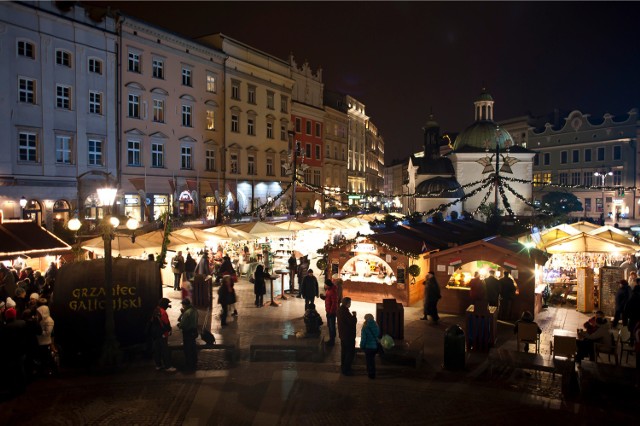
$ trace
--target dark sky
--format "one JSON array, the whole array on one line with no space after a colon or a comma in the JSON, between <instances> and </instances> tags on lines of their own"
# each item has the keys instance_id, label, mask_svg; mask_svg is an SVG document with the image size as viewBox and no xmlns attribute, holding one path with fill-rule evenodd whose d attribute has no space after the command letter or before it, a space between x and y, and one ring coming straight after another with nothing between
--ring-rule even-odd
<instances>
[{"instance_id":1,"label":"dark sky","mask_svg":"<svg viewBox=\"0 0 640 426\"><path fill-rule=\"evenodd\" d=\"M635 2L309 2L108 2L129 14L189 37L221 32L249 45L286 60L291 51L300 65L307 58L313 70L322 66L325 88L349 94L366 104L366 111L385 138L386 162L407 155L422 144L422 126L432 110L443 131L460 132L473 121L473 103L484 84L495 99L495 121L526 114L546 115L556 108L581 111L599 117L606 113L623 114L633 107L640 107L640 41L638 30L640 3Z\"/></svg>"}]
</instances>

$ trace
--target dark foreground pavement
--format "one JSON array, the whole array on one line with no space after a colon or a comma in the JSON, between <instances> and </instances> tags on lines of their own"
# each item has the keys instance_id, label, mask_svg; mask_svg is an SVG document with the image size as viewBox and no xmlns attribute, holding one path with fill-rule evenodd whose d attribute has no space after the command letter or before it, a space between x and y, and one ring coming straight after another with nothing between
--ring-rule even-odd
<instances>
[{"instance_id":1,"label":"dark foreground pavement","mask_svg":"<svg viewBox=\"0 0 640 426\"><path fill-rule=\"evenodd\" d=\"M489 374L485 354L471 353L463 371L447 371L442 368L444 331L449 325L462 322L462 318L444 315L440 325L434 326L418 319L421 314L419 307L405 308L405 333L408 340L422 335L425 340L425 362L419 367L378 362L378 377L374 380L367 379L363 355L356 356L354 377L344 377L339 374L339 344L327 351L323 362L315 363L291 353L275 354L250 362L248 349L252 336L259 334L277 335L302 330L303 300L292 298L283 301L280 307L254 308L250 283L241 280L238 286L240 316L221 330L214 317L214 331L228 338L240 340L240 360L232 363L222 351L206 350L199 353L199 370L194 374L156 372L151 361L140 356L125 363L119 373L101 376L88 374L84 371L67 369L58 377L40 379L32 383L25 394L3 402L0 408L0 424L95 425L243 425L299 425L356 425L540 424L635 424L638 396L637 390L625 390L624 394L601 394L587 399L561 393L561 377L545 373L526 374L520 371L504 370ZM585 317L571 309L551 308L537 318L543 329L542 352L548 351L548 340L553 328L572 328ZM515 350L513 333L509 324L500 324L498 345ZM354 302L352 309L358 311L359 325L365 313L375 313L374 305ZM175 366L181 367L181 351L174 351ZM176 300L170 313L173 320L177 317L179 304ZM181 336L177 333L171 338L178 343ZM168 297L178 296L167 289ZM322 306L318 303L320 314L325 315Z\"/></svg>"}]
</instances>

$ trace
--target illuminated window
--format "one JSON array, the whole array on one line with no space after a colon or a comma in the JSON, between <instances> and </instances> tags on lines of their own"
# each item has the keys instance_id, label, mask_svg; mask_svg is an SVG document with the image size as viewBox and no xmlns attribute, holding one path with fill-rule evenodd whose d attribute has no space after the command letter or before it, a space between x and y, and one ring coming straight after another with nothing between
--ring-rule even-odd
<instances>
[{"instance_id":1,"label":"illuminated window","mask_svg":"<svg viewBox=\"0 0 640 426\"><path fill-rule=\"evenodd\" d=\"M215 111L211 110L207 110L206 112L207 116L206 118L207 122L207 129L210 130L215 130Z\"/></svg>"},{"instance_id":2,"label":"illuminated window","mask_svg":"<svg viewBox=\"0 0 640 426\"><path fill-rule=\"evenodd\" d=\"M154 99L153 102L153 121L156 122L163 123L164 121L164 100Z\"/></svg>"},{"instance_id":3,"label":"illuminated window","mask_svg":"<svg viewBox=\"0 0 640 426\"><path fill-rule=\"evenodd\" d=\"M210 73L207 73L206 80L206 89L208 92L215 93L216 91L216 76Z\"/></svg>"}]
</instances>

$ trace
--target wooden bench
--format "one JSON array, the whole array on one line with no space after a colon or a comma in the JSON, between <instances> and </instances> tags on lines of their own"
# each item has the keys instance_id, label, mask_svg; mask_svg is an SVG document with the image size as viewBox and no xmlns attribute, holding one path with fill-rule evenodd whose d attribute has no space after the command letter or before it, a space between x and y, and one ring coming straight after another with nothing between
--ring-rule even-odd
<instances>
[{"instance_id":1,"label":"wooden bench","mask_svg":"<svg viewBox=\"0 0 640 426\"><path fill-rule=\"evenodd\" d=\"M381 356L382 360L389 362L399 362L411 361L417 369L421 366L424 356L424 336L420 336L412 340L406 339L400 340L398 339L394 340L395 344L391 349L384 349L384 355ZM360 337L356 337L356 353L365 353L360 347Z\"/></svg>"},{"instance_id":2,"label":"wooden bench","mask_svg":"<svg viewBox=\"0 0 640 426\"><path fill-rule=\"evenodd\" d=\"M200 339L197 340L197 350L222 350L229 351L232 361L238 361L240 357L240 352L239 337L230 338L219 334L214 334L215 338L215 343L211 345L205 343L201 343ZM169 345L169 350L183 350L183 345Z\"/></svg>"},{"instance_id":3,"label":"wooden bench","mask_svg":"<svg viewBox=\"0 0 640 426\"><path fill-rule=\"evenodd\" d=\"M294 335L257 335L252 338L250 346L250 360L255 361L259 352L273 352L292 351L297 353L302 352L311 353L313 362L321 362L324 355L324 333L317 337L310 337L298 338Z\"/></svg>"}]
</instances>

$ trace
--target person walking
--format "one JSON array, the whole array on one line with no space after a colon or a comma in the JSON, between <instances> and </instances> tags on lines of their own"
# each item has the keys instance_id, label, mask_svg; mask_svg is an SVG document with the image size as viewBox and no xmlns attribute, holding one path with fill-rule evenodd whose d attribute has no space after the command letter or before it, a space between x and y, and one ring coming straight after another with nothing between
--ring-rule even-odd
<instances>
[{"instance_id":1,"label":"person walking","mask_svg":"<svg viewBox=\"0 0 640 426\"><path fill-rule=\"evenodd\" d=\"M155 366L157 371L163 370L169 372L173 372L177 370L171 366L171 354L168 347L168 338L172 330L167 311L171 306L171 301L167 298L161 298L152 315L150 326L150 330L152 342L152 349Z\"/></svg>"},{"instance_id":2,"label":"person walking","mask_svg":"<svg viewBox=\"0 0 640 426\"><path fill-rule=\"evenodd\" d=\"M54 329L54 321L50 315L49 306L43 305L36 308L39 320L40 318L39 324L42 331L37 337L38 344L37 357L40 374L44 376L58 373L57 365L54 361L52 354L53 337Z\"/></svg>"},{"instance_id":3,"label":"person walking","mask_svg":"<svg viewBox=\"0 0 640 426\"><path fill-rule=\"evenodd\" d=\"M172 271L174 275L174 291L180 291L181 289L180 284L181 286L181 277L185 270L185 263L184 259L182 255L182 251L178 251L176 255L172 260L171 267L172 265Z\"/></svg>"},{"instance_id":4,"label":"person walking","mask_svg":"<svg viewBox=\"0 0 640 426\"><path fill-rule=\"evenodd\" d=\"M266 293L266 288L265 277L270 275L264 272L264 266L260 263L256 268L254 275L254 285L255 303L256 307L263 307L264 305L263 298Z\"/></svg>"},{"instance_id":5,"label":"person walking","mask_svg":"<svg viewBox=\"0 0 640 426\"><path fill-rule=\"evenodd\" d=\"M304 279L307 275L308 270L309 268L309 264L306 259L308 257L304 256L300 258L300 262L298 266L297 271L299 287L299 291L298 298L303 298L302 291L302 284Z\"/></svg>"},{"instance_id":6,"label":"person walking","mask_svg":"<svg viewBox=\"0 0 640 426\"><path fill-rule=\"evenodd\" d=\"M187 253L187 256L185 260L185 272L186 280L190 281L192 282L195 274L195 270L197 265L196 261L193 258L190 253Z\"/></svg>"},{"instance_id":7,"label":"person walking","mask_svg":"<svg viewBox=\"0 0 640 426\"><path fill-rule=\"evenodd\" d=\"M504 320L507 320L511 318L512 303L515 296L516 290L515 284L513 280L510 276L510 271L504 271L503 276L499 281L500 287L500 294L501 306L499 314L499 317Z\"/></svg>"},{"instance_id":8,"label":"person walking","mask_svg":"<svg viewBox=\"0 0 640 426\"><path fill-rule=\"evenodd\" d=\"M198 328L198 312L192 305L189 299L182 300L181 314L178 320L178 328L181 329L183 337L183 348L185 359L185 372L194 372L197 367L197 352L196 339L198 335L197 326Z\"/></svg>"},{"instance_id":9,"label":"person walking","mask_svg":"<svg viewBox=\"0 0 640 426\"><path fill-rule=\"evenodd\" d=\"M290 293L293 293L295 287L294 282L295 276L297 272L298 264L297 266L297 261L293 252L288 260L288 268L290 272L290 280L289 287ZM299 284L300 286L300 282L299 280Z\"/></svg>"},{"instance_id":10,"label":"person walking","mask_svg":"<svg viewBox=\"0 0 640 426\"><path fill-rule=\"evenodd\" d=\"M439 316L437 310L437 304L441 296L439 284L438 284L433 271L431 271L427 274L427 278L425 282L424 315L420 320L426 320L427 316L431 316L431 318L434 324L437 325L439 320Z\"/></svg>"},{"instance_id":11,"label":"person walking","mask_svg":"<svg viewBox=\"0 0 640 426\"><path fill-rule=\"evenodd\" d=\"M222 276L222 281L220 286L218 290L218 303L221 305L222 309L220 316L221 322L221 326L226 326L227 324L228 307L229 305L231 295L230 290L231 277L228 275Z\"/></svg>"},{"instance_id":12,"label":"person walking","mask_svg":"<svg viewBox=\"0 0 640 426\"><path fill-rule=\"evenodd\" d=\"M338 308L338 299L337 290L330 279L325 279L325 293L324 298L328 330L329 332L329 341L327 342L327 346L335 346L336 330L336 324Z\"/></svg>"},{"instance_id":13,"label":"person walking","mask_svg":"<svg viewBox=\"0 0 640 426\"><path fill-rule=\"evenodd\" d=\"M485 284L486 296L489 306L497 307L498 305L500 290L500 285L498 280L495 276L495 270L489 270L489 277L485 278Z\"/></svg>"},{"instance_id":14,"label":"person walking","mask_svg":"<svg viewBox=\"0 0 640 426\"><path fill-rule=\"evenodd\" d=\"M318 282L316 278L313 273L313 269L308 269L307 275L302 282L301 287L301 294L305 301L305 311L308 309L310 304L315 304L315 299L319 294L319 289Z\"/></svg>"},{"instance_id":15,"label":"person walking","mask_svg":"<svg viewBox=\"0 0 640 426\"><path fill-rule=\"evenodd\" d=\"M337 317L338 329L341 345L341 371L343 375L349 376L353 375L351 367L355 354L355 349L356 329L357 319L356 312L350 312L349 310L351 306L351 298L345 296L338 311Z\"/></svg>"},{"instance_id":16,"label":"person walking","mask_svg":"<svg viewBox=\"0 0 640 426\"><path fill-rule=\"evenodd\" d=\"M361 330L360 348L364 350L365 354L368 377L371 379L375 379L376 374L375 357L378 351L378 337L380 332L377 323L376 323L372 314L367 314L363 317L365 321Z\"/></svg>"},{"instance_id":17,"label":"person walking","mask_svg":"<svg viewBox=\"0 0 640 426\"><path fill-rule=\"evenodd\" d=\"M623 317L624 309L628 301L631 297L632 292L628 282L625 280L620 280L619 287L615 296L615 311L613 320L612 325L613 328L616 328L621 318L623 319L623 326L626 326L626 322Z\"/></svg>"}]
</instances>

